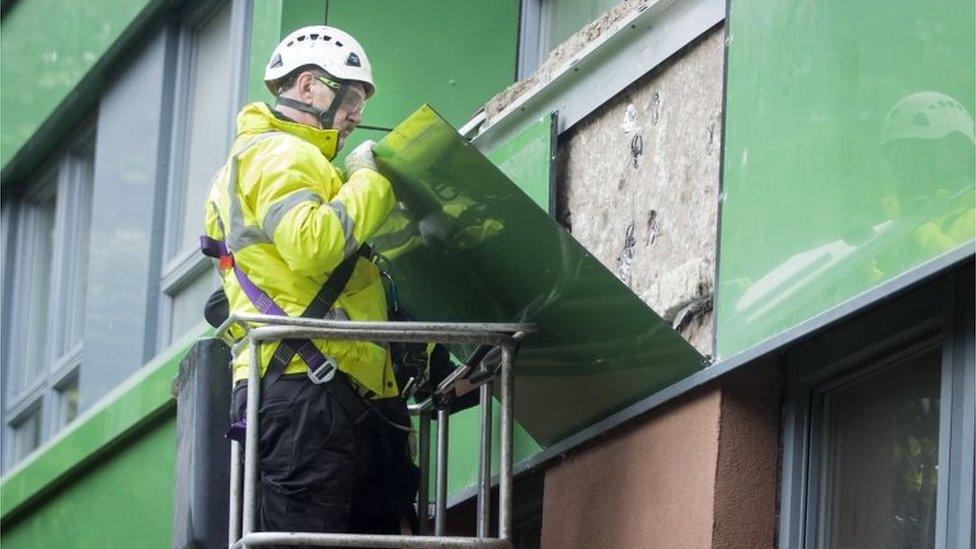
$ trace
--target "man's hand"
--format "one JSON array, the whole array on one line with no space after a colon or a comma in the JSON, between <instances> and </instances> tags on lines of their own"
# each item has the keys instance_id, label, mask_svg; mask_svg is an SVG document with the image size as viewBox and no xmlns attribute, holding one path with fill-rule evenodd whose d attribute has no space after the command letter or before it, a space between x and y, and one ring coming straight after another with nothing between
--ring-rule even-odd
<instances>
[{"instance_id":1,"label":"man's hand","mask_svg":"<svg viewBox=\"0 0 976 549\"><path fill-rule=\"evenodd\" d=\"M351 175L360 169L367 168L374 171L378 171L376 166L375 157L373 153L373 147L376 143L372 140L366 140L349 153L345 160L345 169L347 175Z\"/></svg>"}]
</instances>

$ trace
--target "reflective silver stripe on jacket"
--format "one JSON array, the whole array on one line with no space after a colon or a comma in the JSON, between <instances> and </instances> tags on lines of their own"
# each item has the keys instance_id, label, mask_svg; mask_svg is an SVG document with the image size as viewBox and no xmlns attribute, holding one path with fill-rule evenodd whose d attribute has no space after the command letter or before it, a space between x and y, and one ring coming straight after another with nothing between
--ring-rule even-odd
<instances>
[{"instance_id":1,"label":"reflective silver stripe on jacket","mask_svg":"<svg viewBox=\"0 0 976 549\"><path fill-rule=\"evenodd\" d=\"M353 221L346 211L345 206L340 200L333 200L328 205L334 212L339 220L342 227L345 239L344 250L344 257L347 257L356 252L360 246L356 240L354 234L354 225Z\"/></svg>"},{"instance_id":2,"label":"reflective silver stripe on jacket","mask_svg":"<svg viewBox=\"0 0 976 549\"><path fill-rule=\"evenodd\" d=\"M290 194L278 201L270 205L262 223L265 234L272 239L278 226L286 214L299 204L306 202L322 203L322 198L317 194L310 190L299 190Z\"/></svg>"},{"instance_id":3,"label":"reflective silver stripe on jacket","mask_svg":"<svg viewBox=\"0 0 976 549\"><path fill-rule=\"evenodd\" d=\"M238 157L253 145L281 132L272 131L259 134L248 141L230 158L230 170L227 189L229 202L230 218L229 230L225 237L225 241L229 249L233 251L239 251L251 245L261 243L270 243L271 241L259 225L245 225L243 216L242 207L237 191L238 165Z\"/></svg>"}]
</instances>

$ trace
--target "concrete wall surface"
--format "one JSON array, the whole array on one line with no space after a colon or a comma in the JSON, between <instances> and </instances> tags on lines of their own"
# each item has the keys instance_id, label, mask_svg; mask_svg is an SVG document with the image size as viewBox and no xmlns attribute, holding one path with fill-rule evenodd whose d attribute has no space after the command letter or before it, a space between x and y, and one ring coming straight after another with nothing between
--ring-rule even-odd
<instances>
[{"instance_id":1,"label":"concrete wall surface","mask_svg":"<svg viewBox=\"0 0 976 549\"><path fill-rule=\"evenodd\" d=\"M607 103L560 137L559 150L557 216L579 241L660 315L673 323L683 336L703 354L712 353L711 300L714 284L722 104L723 28L714 28Z\"/></svg>"}]
</instances>

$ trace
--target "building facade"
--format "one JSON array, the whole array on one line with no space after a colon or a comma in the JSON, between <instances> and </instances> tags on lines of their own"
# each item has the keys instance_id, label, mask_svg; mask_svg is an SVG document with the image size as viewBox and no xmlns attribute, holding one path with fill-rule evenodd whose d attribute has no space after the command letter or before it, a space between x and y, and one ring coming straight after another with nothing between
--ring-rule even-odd
<instances>
[{"instance_id":1,"label":"building facade","mask_svg":"<svg viewBox=\"0 0 976 549\"><path fill-rule=\"evenodd\" d=\"M973 337L976 134L976 16L972 2L855 4L760 0L416 2L315 0L127 1L5 0L2 5L2 206L2 361L0 541L12 547L163 547L172 544L176 404L170 390L180 362L194 341L209 333L201 314L203 300L219 283L196 247L204 192L232 139L234 113L248 101L272 101L261 80L264 64L278 39L301 25L326 23L348 30L370 51L379 88L352 143L382 135L427 101L493 160L516 148L522 166L541 166L548 175L540 191L511 176L602 264L708 361L678 381L606 405L598 420L542 446L521 430L516 439L516 542L520 547L973 547L976 368ZM476 417L459 415L452 425L451 531L471 535ZM539 149L522 145L537 134Z\"/></svg>"}]
</instances>

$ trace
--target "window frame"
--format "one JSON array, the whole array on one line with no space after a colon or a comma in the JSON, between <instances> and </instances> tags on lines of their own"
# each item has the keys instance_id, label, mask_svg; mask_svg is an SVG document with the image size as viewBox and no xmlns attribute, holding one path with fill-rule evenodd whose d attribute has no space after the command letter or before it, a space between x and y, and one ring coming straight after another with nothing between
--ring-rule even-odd
<instances>
[{"instance_id":1,"label":"window frame","mask_svg":"<svg viewBox=\"0 0 976 549\"><path fill-rule=\"evenodd\" d=\"M27 413L26 409L42 396L45 383L44 375L31 383L20 379L23 375L22 361L14 362L11 357L10 337L14 334L12 325L24 322L28 312L22 300L13 300L13 290L18 287L24 278L35 279L22 271L26 268L21 262L24 246L37 244L36 235L31 235L33 242L25 243L20 230L26 203L35 203L51 199L55 201L51 224L51 231L57 233L57 196L60 183L60 158L46 162L39 170L31 188L13 200L10 223L12 230L6 235L10 242L5 246L12 254L5 291L11 298L9 315L5 320L3 358L5 375L3 392L6 426L15 424ZM48 278L41 331L49 331L51 326L52 292L53 281ZM54 270L55 263L53 256L55 249L53 245L50 251L52 258L47 267L49 272ZM50 360L46 353L39 360L43 362ZM38 266L34 265L31 272L36 272Z\"/></svg>"},{"instance_id":2,"label":"window frame","mask_svg":"<svg viewBox=\"0 0 976 549\"><path fill-rule=\"evenodd\" d=\"M6 471L22 459L18 454L18 428L34 414L39 414L39 447L67 424L51 413L59 406L59 391L68 384L79 380L84 343L84 334L68 348L62 344L68 327L70 312L79 312L82 327L85 303L90 231L92 205L95 122L89 118L67 140L63 152L45 162L37 172L36 183L12 200L7 220L9 231L4 234L4 250L14 254L13 262L4 265L3 297L8 300L22 276L14 276L22 246L35 244L22 242L17 228L25 202L52 199L54 206L51 229L52 235L46 302L42 305L46 315L40 328L47 342L39 359L43 364L36 379L18 388L7 381L18 375L11 370L16 365L10 358L9 344L3 345L3 436L2 469ZM9 317L4 320L3 341L9 342L11 323L22 321L24 312L5 303L4 311L9 310Z\"/></svg>"},{"instance_id":3,"label":"window frame","mask_svg":"<svg viewBox=\"0 0 976 549\"><path fill-rule=\"evenodd\" d=\"M234 117L246 98L248 50L250 35L252 3L245 0L208 0L190 6L178 19L176 67L169 154L169 169L166 175L165 210L162 221L159 297L157 311L156 352L166 348L174 336L172 329L174 303L179 293L208 274L211 264L195 245L182 246L186 185L185 176L188 166L187 135L190 130L190 117L186 116L192 102L192 90L196 73L197 36L225 6L229 5L230 13L228 49L231 55L231 80L228 85L229 98L224 114L227 129L225 148L229 150L236 132Z\"/></svg>"},{"instance_id":4,"label":"window frame","mask_svg":"<svg viewBox=\"0 0 976 549\"><path fill-rule=\"evenodd\" d=\"M970 265L851 321L848 325L830 331L798 347L786 356L787 390L783 420L780 495L779 548L817 548L823 504L821 490L824 416L823 397L831 390L874 375L912 355L938 345L941 351L938 486L936 497L936 548L953 547L950 536L959 536L959 540L972 539L973 450L972 418L976 389L976 367L973 363L972 309L955 306L963 295L972 301L972 270Z\"/></svg>"}]
</instances>

